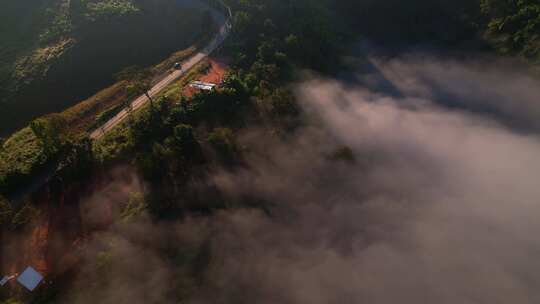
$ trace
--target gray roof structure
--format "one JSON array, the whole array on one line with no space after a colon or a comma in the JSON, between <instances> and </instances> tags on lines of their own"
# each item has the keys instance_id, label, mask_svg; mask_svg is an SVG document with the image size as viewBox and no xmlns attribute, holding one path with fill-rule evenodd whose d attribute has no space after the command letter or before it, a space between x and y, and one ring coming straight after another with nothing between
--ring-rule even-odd
<instances>
[{"instance_id":1,"label":"gray roof structure","mask_svg":"<svg viewBox=\"0 0 540 304\"><path fill-rule=\"evenodd\" d=\"M43 279L43 276L34 269L31 267L27 267L23 272L17 279L18 282L30 291L33 291L39 284Z\"/></svg>"},{"instance_id":2,"label":"gray roof structure","mask_svg":"<svg viewBox=\"0 0 540 304\"><path fill-rule=\"evenodd\" d=\"M210 83L199 81L194 81L189 85L193 88L209 91L213 90L217 85L217 84Z\"/></svg>"}]
</instances>

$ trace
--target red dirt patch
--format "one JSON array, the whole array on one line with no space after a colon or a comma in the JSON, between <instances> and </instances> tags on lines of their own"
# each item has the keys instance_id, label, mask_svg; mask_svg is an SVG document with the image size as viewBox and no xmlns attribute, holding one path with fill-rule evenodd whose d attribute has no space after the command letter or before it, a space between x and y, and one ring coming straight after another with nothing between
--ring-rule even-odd
<instances>
[{"instance_id":1,"label":"red dirt patch","mask_svg":"<svg viewBox=\"0 0 540 304\"><path fill-rule=\"evenodd\" d=\"M205 75L203 75L196 80L210 83L221 84L227 72L228 66L228 60L221 58L215 58L209 57L208 60L210 67ZM198 90L193 88L189 86L186 86L182 93L183 96L190 97L194 95Z\"/></svg>"},{"instance_id":2,"label":"red dirt patch","mask_svg":"<svg viewBox=\"0 0 540 304\"><path fill-rule=\"evenodd\" d=\"M33 230L31 235L30 242L28 249L25 253L29 254L28 259L28 265L32 265L36 270L44 275L48 273L47 252L49 236L49 223L47 219L41 219L38 224Z\"/></svg>"},{"instance_id":3,"label":"red dirt patch","mask_svg":"<svg viewBox=\"0 0 540 304\"><path fill-rule=\"evenodd\" d=\"M32 222L28 224L29 227L23 231L16 232L12 230L2 241L1 246L5 246L0 254L3 255L3 265L0 265L0 276L5 275L13 275L22 272L27 266L31 266L39 272L44 275L48 274L49 268L47 258L50 227L49 222L46 216L41 215Z\"/></svg>"},{"instance_id":4,"label":"red dirt patch","mask_svg":"<svg viewBox=\"0 0 540 304\"><path fill-rule=\"evenodd\" d=\"M80 260L80 249L84 247L86 240L92 236L94 232L105 231L111 226L118 217L123 204L128 202L131 194L142 187L138 179L126 169L114 169L112 174L97 174L94 179L83 185L67 188L58 188L46 186L32 198L32 203L40 212L33 222L29 223L20 231L0 231L0 275L8 275L18 273L24 270L27 266L31 266L43 275L48 280L55 280L64 275L77 270ZM18 290L17 284L13 283L14 290Z\"/></svg>"}]
</instances>

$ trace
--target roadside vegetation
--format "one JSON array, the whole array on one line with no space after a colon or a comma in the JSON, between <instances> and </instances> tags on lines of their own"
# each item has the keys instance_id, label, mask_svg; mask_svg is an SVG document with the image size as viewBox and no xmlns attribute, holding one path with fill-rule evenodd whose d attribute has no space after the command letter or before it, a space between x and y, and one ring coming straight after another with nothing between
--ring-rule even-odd
<instances>
[{"instance_id":1,"label":"roadside vegetation","mask_svg":"<svg viewBox=\"0 0 540 304\"><path fill-rule=\"evenodd\" d=\"M59 146L68 142L78 141L86 137L88 133L108 120L126 106L138 93L129 90L129 83L125 80L119 80L111 86L100 91L93 96L59 113L45 116L36 120L28 126L13 134L3 141L0 151L0 194L11 195L18 192L34 180L39 175L54 171L60 157L54 153L46 153L40 140L32 128L35 122L49 122L60 121L58 129L53 128L46 131L50 133L56 132L64 139L51 143ZM173 62L181 61L193 54L195 48L190 48L185 50L176 52L159 64L147 69L146 81L151 82L170 70ZM55 150L63 150L60 146Z\"/></svg>"}]
</instances>

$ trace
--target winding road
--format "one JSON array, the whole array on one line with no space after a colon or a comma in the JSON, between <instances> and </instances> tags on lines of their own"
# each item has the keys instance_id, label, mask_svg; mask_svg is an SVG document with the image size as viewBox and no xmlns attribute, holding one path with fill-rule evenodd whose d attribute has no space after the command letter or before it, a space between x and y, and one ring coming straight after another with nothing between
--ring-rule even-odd
<instances>
[{"instance_id":1,"label":"winding road","mask_svg":"<svg viewBox=\"0 0 540 304\"><path fill-rule=\"evenodd\" d=\"M208 6L207 8L210 9L214 20L220 25L219 31L206 47L199 51L181 64L181 69L175 70L157 83L151 89L148 93L151 98L155 96L173 82L185 74L198 63L208 56L220 46L229 34L232 27L230 18L231 16L229 8L226 9L229 11L228 17L217 10ZM102 137L119 124L128 116L130 112L139 109L149 102L149 100L144 94L131 102L131 106L125 108L104 124L96 129L90 134L90 138L94 140L98 139Z\"/></svg>"}]
</instances>

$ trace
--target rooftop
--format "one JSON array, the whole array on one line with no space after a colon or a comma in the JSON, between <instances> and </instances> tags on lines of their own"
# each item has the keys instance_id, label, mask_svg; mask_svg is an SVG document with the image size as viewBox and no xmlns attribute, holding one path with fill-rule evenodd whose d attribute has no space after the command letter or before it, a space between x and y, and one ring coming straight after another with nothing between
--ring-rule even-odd
<instances>
[{"instance_id":1,"label":"rooftop","mask_svg":"<svg viewBox=\"0 0 540 304\"><path fill-rule=\"evenodd\" d=\"M43 279L43 276L34 269L31 267L27 267L23 272L17 279L18 282L30 291L33 291Z\"/></svg>"}]
</instances>

